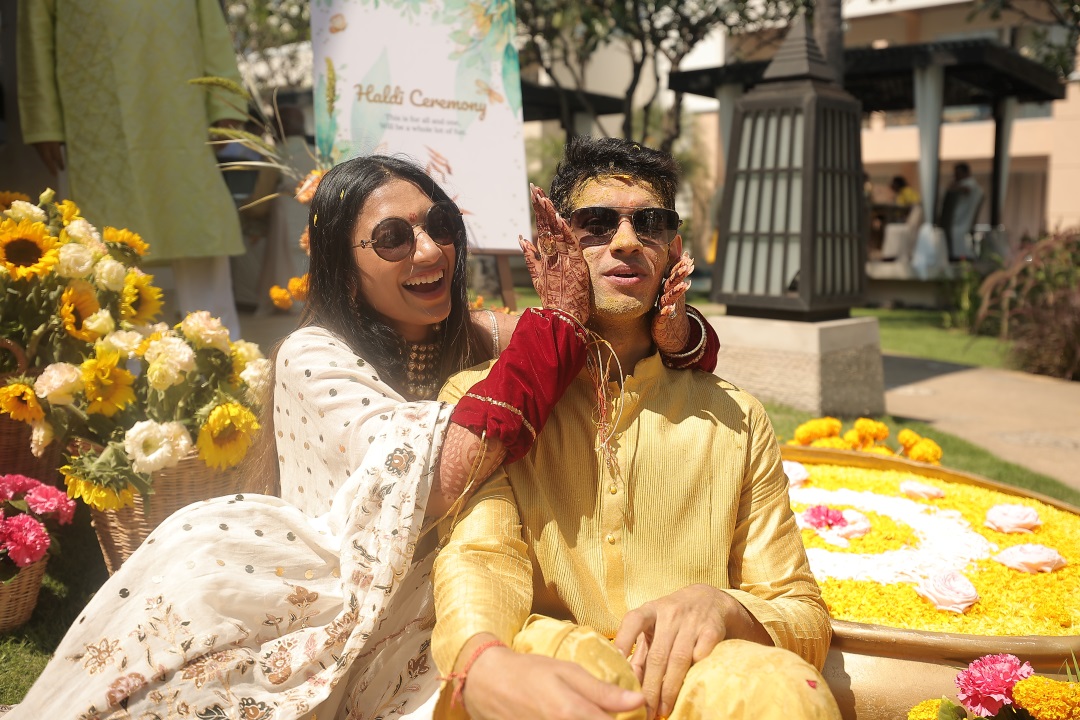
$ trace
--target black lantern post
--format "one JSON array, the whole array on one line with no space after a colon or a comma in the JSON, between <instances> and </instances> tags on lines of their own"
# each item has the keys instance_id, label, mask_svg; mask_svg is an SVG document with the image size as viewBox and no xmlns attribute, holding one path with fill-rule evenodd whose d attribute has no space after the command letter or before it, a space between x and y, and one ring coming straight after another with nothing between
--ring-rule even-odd
<instances>
[{"instance_id":1,"label":"black lantern post","mask_svg":"<svg viewBox=\"0 0 1080 720\"><path fill-rule=\"evenodd\" d=\"M725 304L729 315L812 321L848 317L850 308L860 302L864 287L866 216L862 205L861 104L838 86L800 16L794 23L759 85L738 101L735 112L721 213L724 220L714 267L712 300Z\"/></svg>"}]
</instances>

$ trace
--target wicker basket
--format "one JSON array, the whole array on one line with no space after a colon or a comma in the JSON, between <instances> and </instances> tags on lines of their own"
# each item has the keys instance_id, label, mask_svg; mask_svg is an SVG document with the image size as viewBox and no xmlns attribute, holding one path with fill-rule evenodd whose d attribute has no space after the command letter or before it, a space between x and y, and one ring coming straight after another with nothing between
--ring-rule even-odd
<instances>
[{"instance_id":1,"label":"wicker basket","mask_svg":"<svg viewBox=\"0 0 1080 720\"><path fill-rule=\"evenodd\" d=\"M12 580L5 584L0 584L0 633L5 633L27 622L31 616L37 601L47 562L48 555L44 555L40 560L21 570Z\"/></svg>"},{"instance_id":2,"label":"wicker basket","mask_svg":"<svg viewBox=\"0 0 1080 720\"><path fill-rule=\"evenodd\" d=\"M109 574L113 574L155 528L166 518L177 510L192 503L216 497L240 493L265 493L267 489L245 481L235 469L221 471L210 468L192 453L174 467L152 473L153 494L147 499L136 493L133 505L114 511L102 511L91 508L92 523L98 538Z\"/></svg>"},{"instance_id":3,"label":"wicker basket","mask_svg":"<svg viewBox=\"0 0 1080 720\"><path fill-rule=\"evenodd\" d=\"M41 457L35 457L31 451L31 427L4 414L0 419L0 474L19 474L34 478L51 485L59 485L57 471L61 449L60 443L54 442L46 447ZM40 369L29 370L26 355L21 346L8 339L0 338L0 349L9 352L15 357L17 369L14 373L0 374L0 386L6 384L7 380L14 375L23 374L33 376L41 373Z\"/></svg>"}]
</instances>

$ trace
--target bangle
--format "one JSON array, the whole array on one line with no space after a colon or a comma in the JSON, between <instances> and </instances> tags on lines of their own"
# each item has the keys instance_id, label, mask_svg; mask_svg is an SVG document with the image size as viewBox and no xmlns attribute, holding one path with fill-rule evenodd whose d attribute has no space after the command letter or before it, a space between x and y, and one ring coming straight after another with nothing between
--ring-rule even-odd
<instances>
[{"instance_id":1,"label":"bangle","mask_svg":"<svg viewBox=\"0 0 1080 720\"><path fill-rule=\"evenodd\" d=\"M464 665L460 672L452 672L447 675L439 678L444 681L454 683L454 688L451 701L451 707L456 707L459 703L464 705L463 693L468 673L475 662L484 652L494 647L507 647L501 640L492 640L483 643L476 648Z\"/></svg>"},{"instance_id":2,"label":"bangle","mask_svg":"<svg viewBox=\"0 0 1080 720\"><path fill-rule=\"evenodd\" d=\"M703 350L706 342L707 334L703 320L698 316L696 312L689 312L689 309L686 316L695 320L698 324L701 330L701 340L692 348L684 352L674 353L663 353L666 357L672 360L677 360L691 357L697 354Z\"/></svg>"}]
</instances>

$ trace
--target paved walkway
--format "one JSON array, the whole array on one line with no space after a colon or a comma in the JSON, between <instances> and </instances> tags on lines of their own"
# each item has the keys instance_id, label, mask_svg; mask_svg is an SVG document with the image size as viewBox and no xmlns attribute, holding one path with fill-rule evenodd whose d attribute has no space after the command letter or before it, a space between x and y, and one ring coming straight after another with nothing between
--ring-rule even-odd
<instances>
[{"instance_id":1,"label":"paved walkway","mask_svg":"<svg viewBox=\"0 0 1080 720\"><path fill-rule=\"evenodd\" d=\"M1080 491L1080 382L1071 382L1017 372L965 366L914 358L886 355L883 359L886 390L886 409L889 415L918 420L986 449L1001 458L1054 478ZM243 338L259 344L266 351L296 326L299 315L294 313L264 316L241 314Z\"/></svg>"}]
</instances>

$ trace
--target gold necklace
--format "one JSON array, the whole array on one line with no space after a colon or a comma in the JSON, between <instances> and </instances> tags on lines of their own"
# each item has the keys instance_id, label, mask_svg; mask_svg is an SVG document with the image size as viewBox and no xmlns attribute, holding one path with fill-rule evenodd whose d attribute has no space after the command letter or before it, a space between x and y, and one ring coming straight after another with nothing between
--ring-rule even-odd
<instances>
[{"instance_id":1,"label":"gold necklace","mask_svg":"<svg viewBox=\"0 0 1080 720\"><path fill-rule=\"evenodd\" d=\"M439 388L437 372L439 355L441 349L438 343L412 343L406 342L406 348L407 354L405 388L408 393L415 398L423 400L434 398Z\"/></svg>"}]
</instances>

